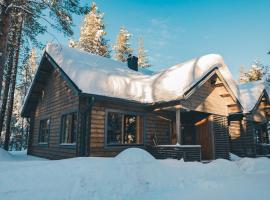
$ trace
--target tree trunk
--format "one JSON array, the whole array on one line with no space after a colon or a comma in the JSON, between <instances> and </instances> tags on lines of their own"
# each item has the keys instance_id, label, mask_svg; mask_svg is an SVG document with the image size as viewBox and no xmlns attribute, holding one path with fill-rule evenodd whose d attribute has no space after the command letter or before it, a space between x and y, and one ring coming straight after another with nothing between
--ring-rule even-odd
<instances>
[{"instance_id":1,"label":"tree trunk","mask_svg":"<svg viewBox=\"0 0 270 200\"><path fill-rule=\"evenodd\" d=\"M13 110L14 101L14 97L16 82L17 73L19 56L20 49L20 45L22 32L22 20L18 22L18 26L16 29L17 36L16 41L15 49L16 49L13 65L13 72L11 80L11 84L9 100L8 108L7 112L6 125L6 129L4 145L4 149L8 151L9 147L10 137L11 134L10 129L11 121ZM20 18L19 16L18 18Z\"/></svg>"},{"instance_id":2,"label":"tree trunk","mask_svg":"<svg viewBox=\"0 0 270 200\"><path fill-rule=\"evenodd\" d=\"M0 24L0 95L1 97L2 89L2 84L3 80L4 68L6 60L7 54L7 48L8 38L10 23L10 18L9 11L6 12L7 6L9 5L10 1L11 0L6 0L2 3L6 5L1 5Z\"/></svg>"},{"instance_id":3,"label":"tree trunk","mask_svg":"<svg viewBox=\"0 0 270 200\"><path fill-rule=\"evenodd\" d=\"M5 79L5 83L3 93L2 103L1 107L0 116L0 136L2 132L5 115L8 98L9 91L11 78L12 74L13 65L14 61L14 57L15 51L16 50L13 44L10 44L10 49L8 65L6 74ZM13 33L11 42L17 41L16 40L16 33Z\"/></svg>"}]
</instances>

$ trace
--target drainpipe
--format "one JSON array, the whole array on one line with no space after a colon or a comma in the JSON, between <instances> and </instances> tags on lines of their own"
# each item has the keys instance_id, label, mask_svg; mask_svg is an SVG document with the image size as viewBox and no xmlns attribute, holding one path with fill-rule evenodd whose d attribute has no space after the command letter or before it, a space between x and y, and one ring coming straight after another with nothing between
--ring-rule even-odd
<instances>
[{"instance_id":1,"label":"drainpipe","mask_svg":"<svg viewBox=\"0 0 270 200\"><path fill-rule=\"evenodd\" d=\"M85 136L86 140L85 141L86 143L85 156L90 156L90 147L91 125L91 119L92 107L94 103L94 99L95 100L93 96L88 99L88 105L86 109L83 114L84 114L84 118L85 122L84 121L85 127Z\"/></svg>"}]
</instances>

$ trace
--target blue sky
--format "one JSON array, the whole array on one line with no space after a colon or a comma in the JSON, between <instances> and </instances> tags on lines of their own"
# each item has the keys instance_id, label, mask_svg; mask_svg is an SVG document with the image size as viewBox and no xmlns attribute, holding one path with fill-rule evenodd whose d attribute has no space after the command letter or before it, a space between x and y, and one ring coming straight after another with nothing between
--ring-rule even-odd
<instances>
[{"instance_id":1,"label":"blue sky","mask_svg":"<svg viewBox=\"0 0 270 200\"><path fill-rule=\"evenodd\" d=\"M110 46L114 43L120 27L124 25L132 35L131 43L133 48L137 49L137 37L143 36L153 70L159 70L187 60L199 56L210 53L217 53L222 55L233 74L236 79L238 76L239 66L243 65L248 68L256 58L266 65L270 62L270 55L266 55L270 48L270 0L162 0L101 0L96 0L99 10L105 13L104 20L106 25L107 37L110 41ZM73 38L78 40L79 34L79 28L83 17L74 16L75 22L74 30L75 34ZM53 33L61 43L67 43L68 38L63 37L60 33ZM48 34L40 38L45 42L53 40L53 37ZM82 0L82 4L91 3L91 1Z\"/></svg>"}]
</instances>

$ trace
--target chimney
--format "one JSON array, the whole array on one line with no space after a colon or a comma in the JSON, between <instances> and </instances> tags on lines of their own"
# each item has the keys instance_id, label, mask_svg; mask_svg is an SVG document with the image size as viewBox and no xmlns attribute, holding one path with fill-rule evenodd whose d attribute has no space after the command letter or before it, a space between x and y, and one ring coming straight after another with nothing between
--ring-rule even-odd
<instances>
[{"instance_id":1,"label":"chimney","mask_svg":"<svg viewBox=\"0 0 270 200\"><path fill-rule=\"evenodd\" d=\"M127 63L129 68L135 71L138 71L138 58L136 56L132 56L132 54L129 54L127 59Z\"/></svg>"}]
</instances>

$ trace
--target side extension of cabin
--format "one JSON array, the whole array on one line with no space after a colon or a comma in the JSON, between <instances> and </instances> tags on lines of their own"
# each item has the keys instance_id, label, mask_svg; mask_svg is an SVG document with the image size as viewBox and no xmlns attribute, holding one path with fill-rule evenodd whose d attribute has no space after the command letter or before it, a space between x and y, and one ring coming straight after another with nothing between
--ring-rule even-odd
<instances>
[{"instance_id":1,"label":"side extension of cabin","mask_svg":"<svg viewBox=\"0 0 270 200\"><path fill-rule=\"evenodd\" d=\"M230 143L231 152L239 156L243 157L247 156L250 157L265 156L270 155L269 135L269 131L268 129L270 116L269 107L269 98L266 91L264 89L263 93L258 100L251 111L247 113L236 113L232 114L229 118Z\"/></svg>"}]
</instances>

